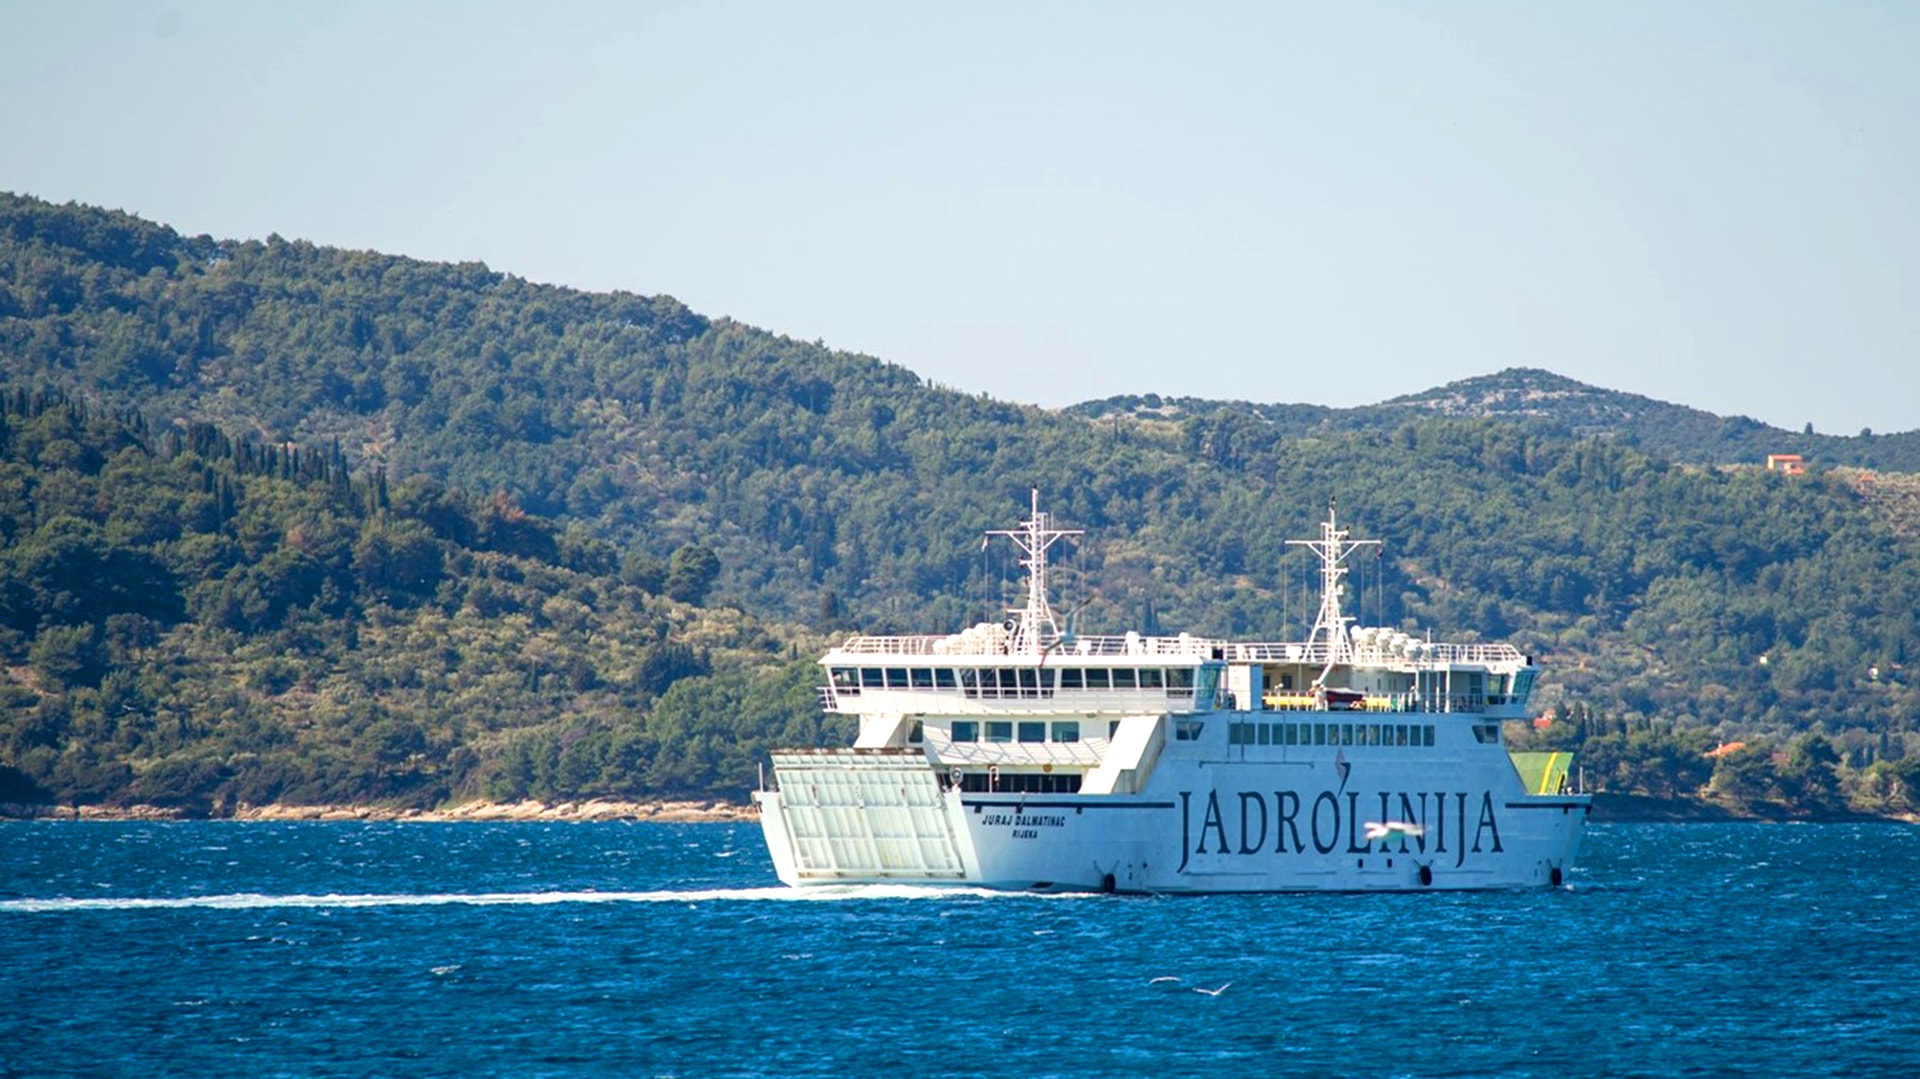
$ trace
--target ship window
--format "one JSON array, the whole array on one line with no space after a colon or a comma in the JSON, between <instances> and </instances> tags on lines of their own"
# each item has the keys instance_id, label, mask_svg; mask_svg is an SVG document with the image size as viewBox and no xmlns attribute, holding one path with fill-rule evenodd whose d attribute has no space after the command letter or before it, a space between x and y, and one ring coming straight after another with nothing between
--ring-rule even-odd
<instances>
[{"instance_id":1,"label":"ship window","mask_svg":"<svg viewBox=\"0 0 1920 1079\"><path fill-rule=\"evenodd\" d=\"M1060 721L1052 724L1052 741L1057 742L1080 742L1080 727L1078 721Z\"/></svg>"},{"instance_id":2,"label":"ship window","mask_svg":"<svg viewBox=\"0 0 1920 1079\"><path fill-rule=\"evenodd\" d=\"M1396 745L1400 746L1404 746L1408 745L1408 733L1406 725L1397 725L1395 731Z\"/></svg>"},{"instance_id":3,"label":"ship window","mask_svg":"<svg viewBox=\"0 0 1920 1079\"><path fill-rule=\"evenodd\" d=\"M1272 741L1271 735L1272 731L1272 725L1263 723L1258 725L1258 743L1261 745L1270 745Z\"/></svg>"},{"instance_id":4,"label":"ship window","mask_svg":"<svg viewBox=\"0 0 1920 1079\"><path fill-rule=\"evenodd\" d=\"M978 741L978 721L955 720L951 726L951 741L958 743L972 743Z\"/></svg>"},{"instance_id":5,"label":"ship window","mask_svg":"<svg viewBox=\"0 0 1920 1079\"><path fill-rule=\"evenodd\" d=\"M1059 685L1062 690L1077 690L1083 688L1084 682L1084 673L1082 669L1076 668L1064 668L1059 673Z\"/></svg>"},{"instance_id":6,"label":"ship window","mask_svg":"<svg viewBox=\"0 0 1920 1079\"><path fill-rule=\"evenodd\" d=\"M900 668L888 668L886 672L886 681L888 688L894 688L898 689L909 688L909 684L907 670Z\"/></svg>"},{"instance_id":7,"label":"ship window","mask_svg":"<svg viewBox=\"0 0 1920 1079\"><path fill-rule=\"evenodd\" d=\"M1011 699L1019 697L1019 677L1015 670L1010 668L1001 668L998 673L998 680L1001 698Z\"/></svg>"},{"instance_id":8,"label":"ship window","mask_svg":"<svg viewBox=\"0 0 1920 1079\"><path fill-rule=\"evenodd\" d=\"M1116 737L1121 725L1121 721L1112 719L1109 723L1109 730L1108 737L1110 740Z\"/></svg>"},{"instance_id":9,"label":"ship window","mask_svg":"<svg viewBox=\"0 0 1920 1079\"><path fill-rule=\"evenodd\" d=\"M1177 741L1196 741L1200 739L1202 731L1202 722L1193 720L1177 721L1175 727L1175 736Z\"/></svg>"},{"instance_id":10,"label":"ship window","mask_svg":"<svg viewBox=\"0 0 1920 1079\"><path fill-rule=\"evenodd\" d=\"M1238 745L1245 744L1247 733L1244 725L1230 722L1228 726L1228 745Z\"/></svg>"},{"instance_id":11,"label":"ship window","mask_svg":"<svg viewBox=\"0 0 1920 1079\"><path fill-rule=\"evenodd\" d=\"M924 726L923 721L915 720L910 725L907 737L908 742L915 745L922 744L924 737Z\"/></svg>"},{"instance_id":12,"label":"ship window","mask_svg":"<svg viewBox=\"0 0 1920 1079\"><path fill-rule=\"evenodd\" d=\"M1158 689L1162 687L1162 672L1158 669L1140 669L1139 674L1139 684L1142 689Z\"/></svg>"},{"instance_id":13,"label":"ship window","mask_svg":"<svg viewBox=\"0 0 1920 1079\"><path fill-rule=\"evenodd\" d=\"M1355 732L1352 724L1340 724L1341 736L1340 741L1342 745L1353 745L1357 744L1355 740Z\"/></svg>"},{"instance_id":14,"label":"ship window","mask_svg":"<svg viewBox=\"0 0 1920 1079\"><path fill-rule=\"evenodd\" d=\"M1317 746L1322 746L1327 744L1327 724L1321 723L1315 723L1313 726L1313 744Z\"/></svg>"},{"instance_id":15,"label":"ship window","mask_svg":"<svg viewBox=\"0 0 1920 1079\"><path fill-rule=\"evenodd\" d=\"M1046 723L1041 721L1020 721L1018 725L1018 741L1025 743L1040 743L1046 741Z\"/></svg>"},{"instance_id":16,"label":"ship window","mask_svg":"<svg viewBox=\"0 0 1920 1079\"><path fill-rule=\"evenodd\" d=\"M956 687L955 670L947 668L940 668L933 671L934 679L936 688L950 690Z\"/></svg>"},{"instance_id":17,"label":"ship window","mask_svg":"<svg viewBox=\"0 0 1920 1079\"><path fill-rule=\"evenodd\" d=\"M1098 689L1103 690L1109 688L1109 673L1107 669L1101 668L1095 668L1086 670L1086 684L1088 689Z\"/></svg>"},{"instance_id":18,"label":"ship window","mask_svg":"<svg viewBox=\"0 0 1920 1079\"><path fill-rule=\"evenodd\" d=\"M1299 734L1302 725L1298 724L1290 723L1285 725L1285 744L1290 746L1299 744Z\"/></svg>"},{"instance_id":19,"label":"ship window","mask_svg":"<svg viewBox=\"0 0 1920 1079\"><path fill-rule=\"evenodd\" d=\"M882 671L877 668L862 668L860 673L862 685L867 688L885 688Z\"/></svg>"},{"instance_id":20,"label":"ship window","mask_svg":"<svg viewBox=\"0 0 1920 1079\"><path fill-rule=\"evenodd\" d=\"M1292 690L1294 687L1294 676L1289 673L1284 673L1280 675L1279 685L1282 690Z\"/></svg>"},{"instance_id":21,"label":"ship window","mask_svg":"<svg viewBox=\"0 0 1920 1079\"><path fill-rule=\"evenodd\" d=\"M987 721L986 726L986 741L990 743L1005 743L1013 741L1013 724L1009 721Z\"/></svg>"},{"instance_id":22,"label":"ship window","mask_svg":"<svg viewBox=\"0 0 1920 1079\"><path fill-rule=\"evenodd\" d=\"M991 791L1005 793L1075 793L1080 790L1083 777L1078 773L1060 773L1054 774L1023 772L1007 772L996 775L969 773L962 776L962 790L972 793Z\"/></svg>"},{"instance_id":23,"label":"ship window","mask_svg":"<svg viewBox=\"0 0 1920 1079\"><path fill-rule=\"evenodd\" d=\"M1424 733L1424 746L1431 747L1435 745L1435 728L1431 725L1425 725L1423 729Z\"/></svg>"},{"instance_id":24,"label":"ship window","mask_svg":"<svg viewBox=\"0 0 1920 1079\"><path fill-rule=\"evenodd\" d=\"M1500 727L1496 724L1474 724L1473 729L1476 740L1483 744L1489 744L1498 743L1500 736Z\"/></svg>"},{"instance_id":25,"label":"ship window","mask_svg":"<svg viewBox=\"0 0 1920 1079\"><path fill-rule=\"evenodd\" d=\"M859 681L858 670L854 668L832 668L830 677L832 685L837 693L852 695L859 695Z\"/></svg>"},{"instance_id":26,"label":"ship window","mask_svg":"<svg viewBox=\"0 0 1920 1079\"><path fill-rule=\"evenodd\" d=\"M1123 668L1111 671L1114 689L1135 689L1135 670Z\"/></svg>"},{"instance_id":27,"label":"ship window","mask_svg":"<svg viewBox=\"0 0 1920 1079\"><path fill-rule=\"evenodd\" d=\"M1018 672L1018 678L1021 691L1021 696L1030 698L1036 696L1038 684L1036 670L1032 668L1020 668Z\"/></svg>"},{"instance_id":28,"label":"ship window","mask_svg":"<svg viewBox=\"0 0 1920 1079\"><path fill-rule=\"evenodd\" d=\"M971 668L961 668L958 673L961 686L967 698L974 698L978 696L978 672Z\"/></svg>"},{"instance_id":29,"label":"ship window","mask_svg":"<svg viewBox=\"0 0 1920 1079\"><path fill-rule=\"evenodd\" d=\"M1167 689L1174 690L1191 690L1194 685L1194 671L1189 668L1176 668L1165 671Z\"/></svg>"},{"instance_id":30,"label":"ship window","mask_svg":"<svg viewBox=\"0 0 1920 1079\"><path fill-rule=\"evenodd\" d=\"M929 669L913 669L910 673L911 684L914 689L928 689L934 687L933 671Z\"/></svg>"}]
</instances>

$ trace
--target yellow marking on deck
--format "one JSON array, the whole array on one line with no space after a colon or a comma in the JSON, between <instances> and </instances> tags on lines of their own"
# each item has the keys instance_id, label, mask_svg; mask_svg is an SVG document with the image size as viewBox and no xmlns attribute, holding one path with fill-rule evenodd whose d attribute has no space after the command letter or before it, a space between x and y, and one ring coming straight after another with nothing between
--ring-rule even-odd
<instances>
[{"instance_id":1,"label":"yellow marking on deck","mask_svg":"<svg viewBox=\"0 0 1920 1079\"><path fill-rule=\"evenodd\" d=\"M1542 795L1557 793L1557 785L1555 781L1556 769L1561 759L1571 755L1561 752L1550 752L1540 782L1540 788L1536 793Z\"/></svg>"}]
</instances>

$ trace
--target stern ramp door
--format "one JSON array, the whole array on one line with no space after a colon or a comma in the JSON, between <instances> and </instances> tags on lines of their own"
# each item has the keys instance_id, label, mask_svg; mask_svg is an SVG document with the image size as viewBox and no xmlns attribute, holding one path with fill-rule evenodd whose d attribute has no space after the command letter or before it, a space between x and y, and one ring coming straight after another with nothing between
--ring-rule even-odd
<instances>
[{"instance_id":1,"label":"stern ramp door","mask_svg":"<svg viewBox=\"0 0 1920 1079\"><path fill-rule=\"evenodd\" d=\"M821 881L841 879L964 880L966 871L948 818L944 794L924 754L920 750L884 751L843 749L776 753L773 757L784 818L800 878Z\"/></svg>"}]
</instances>

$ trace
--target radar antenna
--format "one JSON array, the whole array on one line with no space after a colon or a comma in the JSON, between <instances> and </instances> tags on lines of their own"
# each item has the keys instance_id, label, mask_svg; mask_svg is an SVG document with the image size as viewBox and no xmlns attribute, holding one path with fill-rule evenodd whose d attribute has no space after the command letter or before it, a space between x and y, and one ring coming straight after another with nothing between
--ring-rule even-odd
<instances>
[{"instance_id":1,"label":"radar antenna","mask_svg":"<svg viewBox=\"0 0 1920 1079\"><path fill-rule=\"evenodd\" d=\"M1047 568L1046 550L1059 538L1084 534L1080 529L1056 529L1051 526L1051 515L1040 510L1038 487L1031 489L1031 516L1016 530L991 530L985 533L986 537L1000 536L1009 537L1024 555L1019 564L1028 569L1026 607L1009 607L1007 611L1015 620L1009 651L1018 654L1042 654L1062 638L1047 598L1046 572Z\"/></svg>"},{"instance_id":2,"label":"radar antenna","mask_svg":"<svg viewBox=\"0 0 1920 1079\"><path fill-rule=\"evenodd\" d=\"M1349 540L1350 532L1337 528L1335 498L1329 497L1327 520L1321 524L1322 535L1319 540L1289 540L1287 545L1308 547L1321 559L1321 601L1308 642L1310 655L1313 645L1325 640L1327 664L1315 684L1321 686L1337 664L1351 662L1354 651L1345 627L1354 619L1343 614L1340 601L1341 581L1348 571L1344 563L1348 556L1362 547L1382 545L1378 540Z\"/></svg>"}]
</instances>

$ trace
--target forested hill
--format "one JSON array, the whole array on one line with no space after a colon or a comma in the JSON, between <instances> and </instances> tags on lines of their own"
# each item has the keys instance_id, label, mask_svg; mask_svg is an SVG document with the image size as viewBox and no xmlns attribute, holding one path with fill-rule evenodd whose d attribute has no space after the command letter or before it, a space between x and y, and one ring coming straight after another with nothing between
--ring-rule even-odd
<instances>
[{"instance_id":1,"label":"forested hill","mask_svg":"<svg viewBox=\"0 0 1920 1079\"><path fill-rule=\"evenodd\" d=\"M1182 419L1232 413L1255 417L1281 435L1300 436L1321 432L1393 429L1417 417L1495 419L1570 438L1604 438L1678 461L1705 464L1758 463L1771 454L1799 454L1817 466L1850 466L1906 472L1920 471L1920 430L1877 434L1867 430L1850 436L1778 429L1744 416L1727 417L1642 396L1591 386L1544 370L1515 368L1364 406L1342 409L1300 404L1268 404L1155 395L1130 395L1085 402L1067 411L1092 419L1120 416Z\"/></svg>"},{"instance_id":2,"label":"forested hill","mask_svg":"<svg viewBox=\"0 0 1920 1079\"><path fill-rule=\"evenodd\" d=\"M939 631L998 616L1017 568L979 532L1016 521L1034 485L1063 522L1089 531L1067 554L1056 591L1089 632L1152 628L1265 638L1303 632L1305 564L1283 541L1310 534L1328 499L1389 553L1357 576L1359 614L1416 631L1510 637L1546 664L1542 703L1564 718L1541 737L1581 741L1592 778L1625 791L1686 794L1712 778L1724 798L1789 806L1902 805L1909 720L1920 701L1904 676L1920 607L1920 559L1853 475L1819 469L1805 477L1677 464L1643 445L1407 407L1397 426L1288 435L1285 425L1243 410L1087 419L950 391L895 366L699 316L672 300L540 286L472 264L437 264L295 242L194 239L124 214L0 195L0 356L8 381L29 396L55 390L94 416L136 414L150 431L210 429L249 445L301 444L362 484L435 491L532 522L567 543L658 566L687 550L712 551L719 576L684 622ZM532 731L457 728L458 688L365 681L365 703L420 719L427 765L479 746L445 789L585 794L744 790L752 776L743 755L716 747L809 729L806 659L817 640L765 628L688 644L704 672L660 684L591 658L591 689L521 671L547 700ZM342 519L333 588L286 605L290 624L233 626L196 602L236 573L272 575L270 560L308 532L296 519L267 516L222 564L195 560L168 538L152 554L177 580L185 612L152 619L168 646L298 663L214 742L195 734L213 693L253 686L251 670L160 664L149 687L199 682L177 742L136 741L108 754L140 775L175 758L233 776L258 745L298 746L301 693L361 683L367 632L334 648L305 635L408 619L409 648L444 640L440 664L514 676L513 648L481 643L494 621L465 573L426 596L340 595L371 517ZM35 607L2 642L19 673L6 764L57 795L84 789L47 771L101 741L79 717L99 715L118 658L106 617L91 621L109 658L101 685L68 688L33 659L48 631L82 624ZM33 501L105 472L65 450L20 458L7 587L33 589L30 550L63 513L115 536L114 499ZM553 598L590 642L628 594L655 626L668 602L596 561L571 567L563 556L516 570L553 588L517 600L531 626ZM432 533L446 566L493 565L480 540ZM735 732L713 733L706 719L730 708L757 717ZM613 634L637 651L673 637L637 628ZM334 795L376 773L342 764ZM650 731L647 753L614 748L632 731ZM1719 740L1746 740L1749 751L1704 757ZM184 460L148 437L156 462ZM151 695L123 715L157 716ZM512 574L484 572L483 597Z\"/></svg>"},{"instance_id":3,"label":"forested hill","mask_svg":"<svg viewBox=\"0 0 1920 1079\"><path fill-rule=\"evenodd\" d=\"M674 794L737 798L768 747L825 736L803 654L819 643L704 602L718 568L712 552L690 545L661 562L530 516L499 497L470 497L417 477L389 486L380 474L354 479L334 451L232 438L204 423L152 429L137 415L102 415L58 393L10 392L0 402L0 602L0 802L145 803L207 811L266 803L435 805L452 799Z\"/></svg>"}]
</instances>

